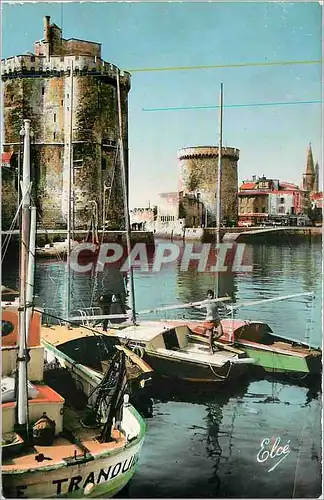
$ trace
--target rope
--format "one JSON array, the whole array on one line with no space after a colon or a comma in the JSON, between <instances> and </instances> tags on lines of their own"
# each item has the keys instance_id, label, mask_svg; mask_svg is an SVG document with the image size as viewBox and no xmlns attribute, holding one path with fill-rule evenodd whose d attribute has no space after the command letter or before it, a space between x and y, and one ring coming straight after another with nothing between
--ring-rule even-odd
<instances>
[{"instance_id":1,"label":"rope","mask_svg":"<svg viewBox=\"0 0 324 500\"><path fill-rule=\"evenodd\" d=\"M232 367L232 365L230 361L229 363L229 368L226 375L224 376L221 375L216 373L215 372L212 366L209 363L209 367L214 375L219 378L221 378L223 380L227 379L229 375L230 371Z\"/></svg>"},{"instance_id":2,"label":"rope","mask_svg":"<svg viewBox=\"0 0 324 500\"><path fill-rule=\"evenodd\" d=\"M103 225L100 244L103 244L104 237L105 231L105 224L108 214L109 211L112 192L112 188L114 183L115 174L117 163L117 149L115 152L113 166L112 175L110 183L109 196L108 194L107 206L103 214ZM96 293L96 289L98 288L98 272L96 269L94 276L92 276L93 284L91 291L90 307L93 306L94 301ZM104 192L104 197L105 195L105 190Z\"/></svg>"},{"instance_id":3,"label":"rope","mask_svg":"<svg viewBox=\"0 0 324 500\"><path fill-rule=\"evenodd\" d=\"M32 183L30 183L24 194L20 203L17 209L14 217L9 229L9 234L6 235L2 248L3 257L2 258L2 263L3 263L11 238L13 234L13 230L16 224L17 219L20 214L20 211L24 202L24 201L28 194L31 190Z\"/></svg>"},{"instance_id":4,"label":"rope","mask_svg":"<svg viewBox=\"0 0 324 500\"><path fill-rule=\"evenodd\" d=\"M314 315L314 309L315 295L312 295L310 305L310 316L309 327L306 322L305 333L305 342L308 343L309 347L310 350L311 348L311 342L310 344L311 336L311 331L313 323Z\"/></svg>"}]
</instances>

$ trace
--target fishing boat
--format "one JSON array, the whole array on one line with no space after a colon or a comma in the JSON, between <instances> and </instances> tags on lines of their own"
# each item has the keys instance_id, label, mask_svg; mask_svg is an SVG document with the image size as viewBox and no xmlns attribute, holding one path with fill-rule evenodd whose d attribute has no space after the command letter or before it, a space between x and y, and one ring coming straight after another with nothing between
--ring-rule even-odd
<instances>
[{"instance_id":1,"label":"fishing boat","mask_svg":"<svg viewBox=\"0 0 324 500\"><path fill-rule=\"evenodd\" d=\"M112 347L111 355L101 378L93 391L92 372L87 377L80 376L81 385L77 385L69 370L55 365L44 373L44 348L40 345L41 327L41 314L33 308L34 261L36 224L36 208L31 206L30 191L30 120L24 120L24 158L23 167L19 302L2 303L2 435L2 485L4 498L34 498L99 496L112 497L123 488L134 474L145 434L145 422L128 401L125 353Z\"/></svg>"},{"instance_id":2,"label":"fishing boat","mask_svg":"<svg viewBox=\"0 0 324 500\"><path fill-rule=\"evenodd\" d=\"M295 339L290 339L275 334L267 323L259 321L251 321L236 319L223 319L221 322L224 334L217 340L217 345L231 345L243 351L249 356L255 359L255 366L266 372L299 376L317 375L321 375L322 365L321 359L322 355L321 349ZM207 343L206 331L202 324L192 321L188 326L197 339L204 337ZM282 300L281 297L276 300Z\"/></svg>"},{"instance_id":3,"label":"fishing boat","mask_svg":"<svg viewBox=\"0 0 324 500\"><path fill-rule=\"evenodd\" d=\"M245 354L243 350L222 345L217 352L210 353L209 345L203 345L193 339L190 329L186 323L173 326L163 322L153 322L145 321L135 325L131 325L108 333L116 336L141 357L161 376L195 382L215 382L222 383L231 381L241 376L246 370L249 365L254 363L254 359Z\"/></svg>"},{"instance_id":4,"label":"fishing boat","mask_svg":"<svg viewBox=\"0 0 324 500\"><path fill-rule=\"evenodd\" d=\"M41 343L45 350L45 361L46 365L56 364L71 371L72 376L80 385L86 383L94 390L103 377L107 368L110 364L112 355L116 350L124 353L125 356L126 372L130 393L134 395L137 391L146 387L151 383L153 376L153 369L132 350L125 348L116 336L107 336L102 332L90 327L61 324L55 326L47 324L41 326Z\"/></svg>"}]
</instances>

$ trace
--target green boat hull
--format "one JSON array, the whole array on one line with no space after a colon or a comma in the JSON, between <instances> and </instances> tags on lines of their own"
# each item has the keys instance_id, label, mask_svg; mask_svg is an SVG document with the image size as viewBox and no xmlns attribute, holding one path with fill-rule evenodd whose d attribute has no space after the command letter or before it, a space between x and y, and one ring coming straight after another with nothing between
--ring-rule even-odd
<instances>
[{"instance_id":1,"label":"green boat hull","mask_svg":"<svg viewBox=\"0 0 324 500\"><path fill-rule=\"evenodd\" d=\"M266 372L275 373L298 373L307 375L311 373L309 360L313 356L302 357L285 354L256 348L244 345L240 343L238 347L246 352L248 356L255 359L255 366L263 368ZM318 364L320 367L320 358L318 355Z\"/></svg>"}]
</instances>

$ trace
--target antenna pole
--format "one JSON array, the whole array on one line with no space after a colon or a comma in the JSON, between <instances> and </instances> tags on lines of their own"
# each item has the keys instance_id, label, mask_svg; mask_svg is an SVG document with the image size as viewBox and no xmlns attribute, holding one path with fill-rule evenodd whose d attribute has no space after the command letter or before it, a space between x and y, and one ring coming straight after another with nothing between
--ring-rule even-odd
<instances>
[{"instance_id":1,"label":"antenna pole","mask_svg":"<svg viewBox=\"0 0 324 500\"><path fill-rule=\"evenodd\" d=\"M216 190L216 204L217 208L216 215L216 249L219 249L220 239L221 213L221 188L222 166L222 140L223 118L223 83L221 83L220 92L220 109L219 130L218 153L217 183ZM219 294L219 271L216 272L215 289L215 297L217 298Z\"/></svg>"},{"instance_id":2,"label":"antenna pole","mask_svg":"<svg viewBox=\"0 0 324 500\"><path fill-rule=\"evenodd\" d=\"M125 216L125 222L127 250L128 260L130 257L132 248L131 247L131 233L130 218L128 200L128 190L124 154L123 138L122 119L121 107L120 84L120 73L117 67L117 92L118 110L119 132L119 140L118 140L120 156L122 174L123 192L123 196ZM131 321L135 324L136 322L135 293L134 280L132 265L129 266L130 284L130 298L132 314Z\"/></svg>"}]
</instances>

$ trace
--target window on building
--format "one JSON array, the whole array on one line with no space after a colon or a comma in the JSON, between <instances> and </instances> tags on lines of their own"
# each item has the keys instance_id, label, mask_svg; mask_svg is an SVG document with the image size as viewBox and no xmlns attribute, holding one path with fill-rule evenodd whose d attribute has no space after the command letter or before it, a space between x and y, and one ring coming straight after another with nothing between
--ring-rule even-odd
<instances>
[{"instance_id":1,"label":"window on building","mask_svg":"<svg viewBox=\"0 0 324 500\"><path fill-rule=\"evenodd\" d=\"M54 113L53 118L54 122L56 122L56 113Z\"/></svg>"},{"instance_id":2,"label":"window on building","mask_svg":"<svg viewBox=\"0 0 324 500\"><path fill-rule=\"evenodd\" d=\"M75 60L79 60L79 56L77 56L76 55Z\"/></svg>"},{"instance_id":3,"label":"window on building","mask_svg":"<svg viewBox=\"0 0 324 500\"><path fill-rule=\"evenodd\" d=\"M266 212L266 208L264 207L262 207L262 213L265 213Z\"/></svg>"},{"instance_id":4,"label":"window on building","mask_svg":"<svg viewBox=\"0 0 324 500\"><path fill-rule=\"evenodd\" d=\"M45 89L46 88L42 87L42 95L44 95L45 91Z\"/></svg>"},{"instance_id":5,"label":"window on building","mask_svg":"<svg viewBox=\"0 0 324 500\"><path fill-rule=\"evenodd\" d=\"M285 200L284 199L282 196L280 199L280 203L283 204Z\"/></svg>"},{"instance_id":6,"label":"window on building","mask_svg":"<svg viewBox=\"0 0 324 500\"><path fill-rule=\"evenodd\" d=\"M55 141L56 137L56 132L54 132L53 134L53 138Z\"/></svg>"},{"instance_id":7,"label":"window on building","mask_svg":"<svg viewBox=\"0 0 324 500\"><path fill-rule=\"evenodd\" d=\"M69 99L69 94L67 94L67 99Z\"/></svg>"},{"instance_id":8,"label":"window on building","mask_svg":"<svg viewBox=\"0 0 324 500\"><path fill-rule=\"evenodd\" d=\"M35 62L35 56L31 56L31 62Z\"/></svg>"},{"instance_id":9,"label":"window on building","mask_svg":"<svg viewBox=\"0 0 324 500\"><path fill-rule=\"evenodd\" d=\"M64 57L60 57L60 61L63 62L64 62Z\"/></svg>"},{"instance_id":10,"label":"window on building","mask_svg":"<svg viewBox=\"0 0 324 500\"><path fill-rule=\"evenodd\" d=\"M259 211L258 207L256 207L255 210L256 213L260 212Z\"/></svg>"},{"instance_id":11,"label":"window on building","mask_svg":"<svg viewBox=\"0 0 324 500\"><path fill-rule=\"evenodd\" d=\"M102 158L101 165L102 171L105 171L107 167L107 160L106 158Z\"/></svg>"},{"instance_id":12,"label":"window on building","mask_svg":"<svg viewBox=\"0 0 324 500\"><path fill-rule=\"evenodd\" d=\"M61 106L63 106L64 102L62 98L61 102Z\"/></svg>"}]
</instances>

